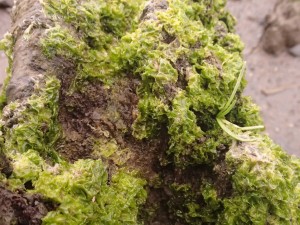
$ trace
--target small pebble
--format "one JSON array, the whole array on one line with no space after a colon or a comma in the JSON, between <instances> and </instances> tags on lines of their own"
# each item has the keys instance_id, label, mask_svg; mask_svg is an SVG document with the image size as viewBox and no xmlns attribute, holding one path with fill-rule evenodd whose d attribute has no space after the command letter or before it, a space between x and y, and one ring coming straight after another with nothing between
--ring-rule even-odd
<instances>
[{"instance_id":1,"label":"small pebble","mask_svg":"<svg viewBox=\"0 0 300 225\"><path fill-rule=\"evenodd\" d=\"M288 49L289 53L293 56L296 57L300 57L300 44L294 46L293 47Z\"/></svg>"},{"instance_id":2,"label":"small pebble","mask_svg":"<svg viewBox=\"0 0 300 225\"><path fill-rule=\"evenodd\" d=\"M13 6L13 0L0 0L0 8L8 8Z\"/></svg>"},{"instance_id":3,"label":"small pebble","mask_svg":"<svg viewBox=\"0 0 300 225\"><path fill-rule=\"evenodd\" d=\"M101 118L100 112L99 114L97 111L94 111L92 114L91 118L94 120L100 120Z\"/></svg>"}]
</instances>

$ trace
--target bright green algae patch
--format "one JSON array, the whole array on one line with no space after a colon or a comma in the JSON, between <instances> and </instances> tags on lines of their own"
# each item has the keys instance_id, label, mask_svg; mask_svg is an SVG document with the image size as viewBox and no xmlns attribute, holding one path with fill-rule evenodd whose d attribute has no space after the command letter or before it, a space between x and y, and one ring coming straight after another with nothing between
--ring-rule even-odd
<instances>
[{"instance_id":1,"label":"bright green algae patch","mask_svg":"<svg viewBox=\"0 0 300 225\"><path fill-rule=\"evenodd\" d=\"M134 176L120 170L112 176L110 184L108 186L108 176L105 168L101 160L79 160L73 164L69 164L65 162L51 166L44 161L35 151L31 150L23 154L15 155L13 162L14 172L11 179L31 180L34 187L33 193L39 193L51 200L59 204L58 208L55 211L49 212L43 220L43 224L68 224L72 225L81 224L137 224L138 205L144 202L147 193L143 189L144 181L140 179L134 178Z\"/></svg>"},{"instance_id":2,"label":"bright green algae patch","mask_svg":"<svg viewBox=\"0 0 300 225\"><path fill-rule=\"evenodd\" d=\"M26 101L18 101L12 102L4 108L2 118L2 126L4 137L4 141L3 146L4 152L10 156L10 154L14 154L15 151L22 153L32 149L38 152L43 156L55 159L54 145L60 136L60 128L57 121L58 109L58 99L60 84L57 78L48 77L45 82L37 82L34 93Z\"/></svg>"},{"instance_id":3,"label":"bright green algae patch","mask_svg":"<svg viewBox=\"0 0 300 225\"><path fill-rule=\"evenodd\" d=\"M167 127L169 145L167 151L167 163L175 165L176 170L197 166L213 168L211 178L206 180L199 176L194 181L199 187L196 191L189 182L183 184L173 183L169 187L174 193L168 201L169 213L181 224L299 224L300 206L299 192L300 168L299 159L290 157L270 140L256 131L251 132L251 137L255 137L256 142L244 143L236 142L220 128L216 120L217 115L230 97L243 66L241 54L243 46L238 36L233 33L234 20L224 9L225 1L221 0L180 0L162 1L158 9L141 11L147 6L146 1L100 0L74 1L43 0L46 13L53 19L55 25L48 29L41 43L44 54L50 58L60 56L76 64L76 76L73 87L82 88L86 80L100 79L107 88L113 87L115 81L129 75L134 75L140 79L140 85L136 91L139 98L137 118L132 126L132 134L137 139L146 141L159 137L161 130ZM72 164L64 161L56 152L55 145L62 134L57 120L58 108L58 99L60 84L56 78L49 77L37 87L33 95L25 102L12 102L4 109L2 123L2 150L12 159L13 173L9 179L2 178L14 188L23 187L26 182L32 182L34 189L30 192L39 193L59 204L57 209L49 213L43 220L44 224L138 224L137 215L147 196L143 188L146 183L134 174L121 169L110 176L106 170L106 165L100 160L80 160ZM226 117L228 121L240 126L253 126L261 123L258 109L249 98L240 97L245 84L244 78L235 97L236 104ZM230 194L222 195L215 181L214 171L221 167L219 163L223 163L223 172L231 184ZM116 153L119 148L116 143L99 140L94 148L100 150L103 157L108 158ZM224 148L229 151L222 159L219 155ZM249 132L242 135L249 136Z\"/></svg>"},{"instance_id":4,"label":"bright green algae patch","mask_svg":"<svg viewBox=\"0 0 300 225\"><path fill-rule=\"evenodd\" d=\"M1 175L1 179L13 189L24 188L29 181L35 188L29 192L42 194L46 198L57 203L59 207L54 211L49 213L43 220L43 224L139 224L137 217L139 206L145 201L146 193L144 189L145 181L138 179L136 174L123 170L119 170L109 175L105 164L100 160L80 160L72 164L65 161L56 152L57 142L62 136L58 119L58 103L60 87L59 79L48 77L43 81L38 81L32 96L28 100L12 102L4 108L1 124L2 135L1 150L12 160L13 174L7 179ZM77 63L80 70L78 80L84 80L89 75L99 76L98 69L105 69L107 62L102 60L110 44L117 42L119 38L125 31L130 30L136 21L131 19L138 9L140 1L129 1L88 1L79 6L77 1L49 1L45 4L46 12L64 15L67 22L73 22L73 27L76 32L70 33L70 29L62 28L58 25L48 30L47 34L48 38L41 43L44 47L44 52L46 56L60 55ZM1 42L1 50L5 50L11 57L10 38ZM3 103L5 103L6 84L3 90Z\"/></svg>"},{"instance_id":5,"label":"bright green algae patch","mask_svg":"<svg viewBox=\"0 0 300 225\"><path fill-rule=\"evenodd\" d=\"M276 145L265 135L261 141L237 145L233 145L227 155L227 162L230 167L235 169L232 180L234 190L232 198L223 200L224 207L224 211L221 217L219 224L277 224L300 224L300 164L299 159L287 155L280 147Z\"/></svg>"},{"instance_id":6,"label":"bright green algae patch","mask_svg":"<svg viewBox=\"0 0 300 225\"><path fill-rule=\"evenodd\" d=\"M47 31L47 37L42 42L44 53L51 58L55 55L60 55L77 62L77 76L76 82L95 77L106 83L112 83L112 78L118 70L118 64L112 62L117 61L116 57L113 53L113 46L117 44L122 36L127 32L134 29L138 22L137 16L139 16L142 0L132 0L128 1L122 0L112 0L102 1L98 0L78 1L73 0L69 1L43 0L43 3L46 13L52 17L57 23L55 27L51 28ZM67 27L61 27L59 21L63 21L70 25Z\"/></svg>"},{"instance_id":7,"label":"bright green algae patch","mask_svg":"<svg viewBox=\"0 0 300 225\"><path fill-rule=\"evenodd\" d=\"M142 84L137 91L140 98L138 116L133 126L133 133L137 139L151 138L162 125L167 125L170 138L169 149L168 153L174 156L175 163L184 166L190 164L208 162L215 157L216 149L221 143L222 131L213 119L229 97L233 89L242 64L240 53L243 47L239 40L231 33L229 38L226 32L222 38L218 38L221 44L215 41L220 34L216 31L216 26L221 26L227 32L232 29L232 24L211 20L210 23L201 20L201 15L206 13L206 7L204 3L197 3L190 1L168 1L168 9L157 12L154 20L146 19L140 23L136 31L126 35L121 39L120 46L116 48L125 71L129 68L140 76ZM232 18L224 11L222 3L212 5L212 11L220 11L220 19L226 18L228 22ZM202 138L207 140L203 143L199 143ZM255 123L259 121L251 121Z\"/></svg>"},{"instance_id":8,"label":"bright green algae patch","mask_svg":"<svg viewBox=\"0 0 300 225\"><path fill-rule=\"evenodd\" d=\"M212 182L208 180L196 191L192 191L190 185L173 185L176 194L174 198L174 202L178 201L182 204L175 206L178 211L175 211L178 217L183 219L187 224L207 224L246 225L250 224L261 225L268 224L277 225L300 224L300 184L299 180L300 176L300 164L299 159L292 156L288 156L282 149L266 136L260 136L261 140L254 142L250 142L240 143L234 142L227 153L226 158L228 173L231 174L232 192L231 196L227 197L223 197L219 196L217 188Z\"/></svg>"},{"instance_id":9,"label":"bright green algae patch","mask_svg":"<svg viewBox=\"0 0 300 225\"><path fill-rule=\"evenodd\" d=\"M173 157L172 163L181 169L193 165L212 165L218 157L220 147L230 148L233 140L219 126L216 120L217 115L230 97L243 66L241 54L243 46L238 36L233 33L234 20L224 9L225 1L210 1L170 0L162 1L158 11L147 10L143 12L137 8L142 2L128 2L129 9L133 9L131 24L126 23L128 17L121 16L123 29L116 25L114 17L107 17L109 22L104 23L98 18L102 18L102 10L106 13L107 2L122 6L122 15L126 15L126 8L123 1L88 1L80 6L74 1L63 2L62 6L55 1L45 1L46 10L52 15L58 16L64 21L71 25L72 29L58 25L48 30L48 36L42 41L44 52L49 56L60 55L77 62L77 81L98 78L109 87L116 79L120 79L127 74L133 74L141 79L141 83L137 91L139 97L138 114L133 126L133 135L138 139L150 139L159 135L162 128L167 125L170 142L167 154ZM299 171L299 161L289 157L265 137L261 137L258 131L254 131L250 133L261 145L257 148L267 157L277 159L270 165L266 162L253 162L251 153L240 158L232 158L233 147L226 156L226 172L228 177L232 177L232 197L218 196L217 189L210 181L198 181L204 185L195 193L188 184L173 184L172 188L177 194L168 203L182 223L191 224L286 224L289 219L297 223L299 211L298 191L299 187L299 172L285 174L282 170ZM227 120L242 127L262 124L258 109L249 98L239 96L246 84L244 78L235 97L236 104L226 117ZM249 169L246 173L242 169L254 166L259 163L266 173L252 174ZM182 195L184 200L181 209L176 211L176 197ZM276 189L277 175L281 178L282 189ZM278 200L282 192L286 193L284 199ZM287 212L289 202L294 209ZM279 207L286 208L280 213ZM202 198L201 205L196 201ZM267 183L267 179L274 179ZM247 185L255 187L249 189ZM112 12L116 9L114 4ZM110 28L106 29L108 23ZM92 3L97 2L97 6Z\"/></svg>"},{"instance_id":10,"label":"bright green algae patch","mask_svg":"<svg viewBox=\"0 0 300 225\"><path fill-rule=\"evenodd\" d=\"M65 161L55 152L55 145L61 133L57 119L58 111L58 98L60 83L58 79L51 77L47 77L45 82L40 81L36 86L34 93L29 99L22 102L17 101L5 106L1 122L2 126L2 135L1 150L12 160L13 174L7 179L2 177L2 181L6 183L13 189L20 188L25 188L26 182L31 182L34 188L28 192L43 194L44 197L58 204L58 208L54 211L50 212L43 220L43 224L125 224L138 224L137 220L138 206L144 202L146 197L146 193L144 189L145 181L135 177L137 175L120 170L113 174L108 184L108 174L105 166L101 160L80 160L72 164Z\"/></svg>"},{"instance_id":11,"label":"bright green algae patch","mask_svg":"<svg viewBox=\"0 0 300 225\"><path fill-rule=\"evenodd\" d=\"M139 139L152 138L154 134L158 134L162 124L167 125L171 139L168 153L174 156L175 163L185 165L212 161L216 154L216 148L221 144L220 135L230 142L230 138L225 136L214 119L221 107L225 104L234 88L235 82L243 63L240 53L243 47L238 37L230 32L233 28L234 20L224 9L225 2L219 1L207 7L208 2L180 1L173 0L163 3L159 12L147 12L152 13L149 17L146 10L142 13L143 2L129 1L126 4L122 1L89 1L79 4L74 1L59 3L55 1L44 1L46 11L57 21L63 20L69 24L72 28L57 25L49 30L46 38L41 41L45 54L51 57L59 54L77 63L77 81L96 78L101 80L105 84L111 87L116 79L120 79L128 73L134 74L141 79L141 84L138 90L139 102L139 114L133 126L133 135ZM111 14L117 10L124 25L123 29L119 29L114 21L114 16L108 17L104 15L111 4L119 5L111 7ZM105 29L106 23L101 22L102 16L108 19L111 29ZM256 120L250 121L246 123L259 124L260 118L253 116ZM88 41L90 36L97 36L92 46ZM181 156L187 156L188 160L182 161ZM205 142L199 144L199 140L204 138ZM127 12L131 11L130 20ZM207 16L213 17L207 21ZM121 32L111 32L116 29ZM104 40L104 37L112 37ZM242 86L246 85L244 80Z\"/></svg>"}]
</instances>

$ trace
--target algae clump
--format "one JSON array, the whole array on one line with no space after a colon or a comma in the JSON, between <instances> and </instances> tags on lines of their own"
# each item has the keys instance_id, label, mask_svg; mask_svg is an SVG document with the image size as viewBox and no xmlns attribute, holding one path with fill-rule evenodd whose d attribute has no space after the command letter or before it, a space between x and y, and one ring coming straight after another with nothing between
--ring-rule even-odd
<instances>
[{"instance_id":1,"label":"algae clump","mask_svg":"<svg viewBox=\"0 0 300 225\"><path fill-rule=\"evenodd\" d=\"M10 158L13 170L12 174L7 178L3 178L3 182L7 184L11 189L25 189L26 183L30 182L34 189L27 192L32 193L36 193L43 194L44 198L54 202L58 205L56 210L48 213L43 220L43 224L99 224L99 222L103 224L137 224L137 220L138 206L144 202L146 197L146 193L143 187L146 183L141 179L135 177L135 175L121 170L115 173L108 185L108 175L105 164L100 160L78 160L74 164L67 162L59 156L56 150L56 145L58 140L61 136L60 126L57 121L58 111L58 96L60 85L59 80L53 77L48 77L44 82L40 81L36 86L34 94L26 101L20 102L18 100L7 105L4 109L1 122L2 126L2 141L1 146L6 156Z\"/></svg>"}]
</instances>

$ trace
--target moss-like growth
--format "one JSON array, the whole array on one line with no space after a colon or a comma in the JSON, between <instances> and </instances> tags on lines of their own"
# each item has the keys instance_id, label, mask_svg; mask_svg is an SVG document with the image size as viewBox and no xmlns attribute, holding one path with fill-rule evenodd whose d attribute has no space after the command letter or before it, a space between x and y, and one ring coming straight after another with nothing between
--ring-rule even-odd
<instances>
[{"instance_id":1,"label":"moss-like growth","mask_svg":"<svg viewBox=\"0 0 300 225\"><path fill-rule=\"evenodd\" d=\"M34 189L28 192L43 194L43 196L59 205L56 211L50 212L43 220L43 224L104 224L137 224L138 205L144 203L147 194L143 188L145 182L141 179L134 178L134 175L129 174L124 171L119 171L109 179L106 169L101 160L80 160L71 165L63 161L58 164L51 166L34 150L30 150L22 154L16 154L12 156L12 161L14 172L7 181L12 187L17 187L28 182L32 182Z\"/></svg>"},{"instance_id":2,"label":"moss-like growth","mask_svg":"<svg viewBox=\"0 0 300 225\"><path fill-rule=\"evenodd\" d=\"M231 183L232 187L226 187L232 189L231 197L221 197L215 184L207 182L197 191L193 190L189 186L177 185L175 189L176 196L173 201L181 203L175 206L177 215L181 218L188 224L226 224L230 225L247 224L272 224L276 225L283 224L298 224L300 219L299 208L299 170L300 166L299 159L287 155L279 146L275 144L266 136L260 136L260 140L255 142L233 143L226 155L227 173L231 175Z\"/></svg>"},{"instance_id":3,"label":"moss-like growth","mask_svg":"<svg viewBox=\"0 0 300 225\"><path fill-rule=\"evenodd\" d=\"M138 206L145 201L146 193L143 187L146 183L142 179L136 178L134 174L121 170L109 177L105 166L101 160L80 160L72 164L65 161L55 152L57 140L61 137L60 127L57 120L58 112L58 96L60 85L59 79L48 77L45 82L40 81L36 86L34 93L27 101L20 102L18 101L11 103L4 108L2 119L2 149L11 160L13 172L8 179L2 178L4 183L6 183L11 189L26 188L26 184L30 183L34 189L29 192L41 194L50 201L53 201L59 205L57 210L48 214L43 220L43 224L124 224L137 224L137 220Z\"/></svg>"},{"instance_id":4,"label":"moss-like growth","mask_svg":"<svg viewBox=\"0 0 300 225\"><path fill-rule=\"evenodd\" d=\"M227 162L230 168L234 169L234 173L232 177L232 181L234 190L232 198L224 199L224 211L221 217L223 224L300 224L300 209L299 211L300 195L299 182L300 168L299 159L287 155L280 147L276 145L266 136L262 136L260 141L245 144L233 145L227 155Z\"/></svg>"},{"instance_id":5,"label":"moss-like growth","mask_svg":"<svg viewBox=\"0 0 300 225\"><path fill-rule=\"evenodd\" d=\"M76 82L95 77L107 83L112 83L112 77L119 68L118 64L113 62L116 57L113 51L113 46L117 45L121 37L127 32L133 29L137 25L140 5L144 1L138 0L126 1L122 0L114 1L87 1L80 3L74 0L68 1L45 0L43 3L46 13L50 15L56 21L63 21L71 25L67 27L62 27L58 25L48 30L47 38L42 41L44 52L47 56L61 55L77 62L78 72Z\"/></svg>"},{"instance_id":6,"label":"moss-like growth","mask_svg":"<svg viewBox=\"0 0 300 225\"><path fill-rule=\"evenodd\" d=\"M60 135L60 128L57 121L58 109L58 98L60 83L58 79L50 77L45 82L37 81L35 92L30 98L24 101L16 101L9 104L4 108L2 118L2 136L4 137L3 150L9 155L15 152L23 153L31 149L33 149L45 157L48 156L55 158L53 155L53 147Z\"/></svg>"},{"instance_id":7,"label":"moss-like growth","mask_svg":"<svg viewBox=\"0 0 300 225\"><path fill-rule=\"evenodd\" d=\"M13 171L7 178L1 178L11 189L24 188L31 182L33 188L29 192L42 194L46 198L57 203L58 207L44 218L43 224L158 224L299 224L299 206L300 160L289 156L258 130L248 130L240 128L262 124L258 109L249 98L242 97L241 93L246 84L243 76L245 67L241 54L243 46L238 36L234 34L234 19L224 8L225 0L160 0L144 1L104 0L70 1L44 0L43 4L46 15L54 22L46 31L40 45L44 55L55 62L56 57L72 65L72 76L63 75L54 68L51 72L58 77L41 77L32 96L25 100L12 102L4 108L1 120L1 149L11 160ZM93 144L91 152L72 164L59 154L59 149L64 148L63 127L71 126L68 121L57 118L66 111L79 121L71 139L81 135L79 130L83 129ZM77 110L86 100L93 111ZM72 92L68 92L68 82L73 84ZM129 94L122 98L120 91ZM87 95L88 91L93 91L93 95ZM73 102L67 102L68 96ZM93 122L86 117L93 117ZM129 96L130 101L123 99Z\"/></svg>"}]
</instances>

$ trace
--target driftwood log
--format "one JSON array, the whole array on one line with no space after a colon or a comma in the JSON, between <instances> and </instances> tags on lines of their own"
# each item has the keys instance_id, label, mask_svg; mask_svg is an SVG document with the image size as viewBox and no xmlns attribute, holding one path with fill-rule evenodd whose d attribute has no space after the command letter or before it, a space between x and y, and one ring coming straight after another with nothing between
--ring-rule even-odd
<instances>
[{"instance_id":1,"label":"driftwood log","mask_svg":"<svg viewBox=\"0 0 300 225\"><path fill-rule=\"evenodd\" d=\"M300 224L300 160L288 155L262 132L263 127L258 108L251 99L241 94L246 84L244 77L246 65L242 58L243 45L238 36L234 34L234 18L224 9L226 2L222 0L65 0L16 0L12 14L13 25L10 32L0 43L0 49L5 51L10 61L7 78L1 94L0 141L0 225L19 224L136 224L167 225L198 224L264 224L293 225Z\"/></svg>"}]
</instances>

